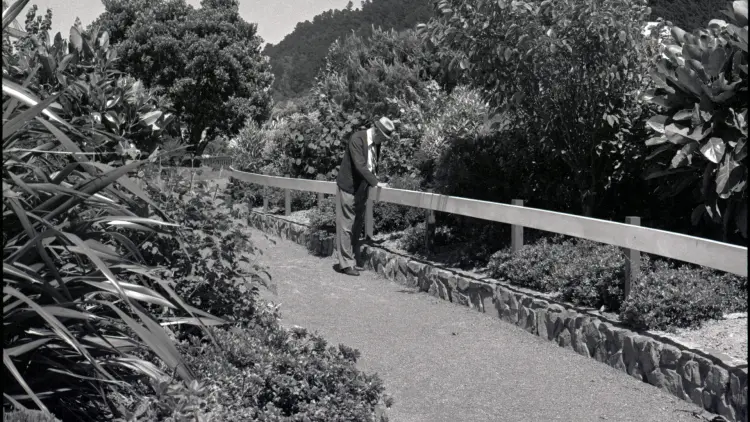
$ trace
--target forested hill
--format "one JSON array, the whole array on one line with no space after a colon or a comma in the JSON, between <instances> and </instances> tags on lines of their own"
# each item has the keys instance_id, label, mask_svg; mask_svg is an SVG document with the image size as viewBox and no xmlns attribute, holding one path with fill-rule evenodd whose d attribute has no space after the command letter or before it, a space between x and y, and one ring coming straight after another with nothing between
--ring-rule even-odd
<instances>
[{"instance_id":1,"label":"forested hill","mask_svg":"<svg viewBox=\"0 0 750 422\"><path fill-rule=\"evenodd\" d=\"M269 44L265 47L264 54L270 57L272 69L275 79L273 86L274 97L277 101L297 97L312 87L318 71L324 64L326 54L332 42L353 32L366 36L373 26L399 30L415 27L418 23L427 21L433 14L432 0L363 0L361 7L355 10L351 1L344 10L330 10L314 17L312 21L299 22L294 30L276 45ZM653 18L661 17L687 31L706 26L711 19L724 18L720 11L727 7L728 0L649 0Z\"/></svg>"},{"instance_id":2,"label":"forested hill","mask_svg":"<svg viewBox=\"0 0 750 422\"><path fill-rule=\"evenodd\" d=\"M312 21L299 22L294 30L276 45L268 44L263 52L270 57L272 70L276 78L273 87L275 99L281 100L298 96L313 86L315 76L323 64L330 44L338 38L342 38L353 32L366 36L373 26L382 28L399 30L415 27L418 23L427 21L432 14L431 0L363 0L361 7L355 10L351 1L344 10L330 10L314 17Z\"/></svg>"}]
</instances>

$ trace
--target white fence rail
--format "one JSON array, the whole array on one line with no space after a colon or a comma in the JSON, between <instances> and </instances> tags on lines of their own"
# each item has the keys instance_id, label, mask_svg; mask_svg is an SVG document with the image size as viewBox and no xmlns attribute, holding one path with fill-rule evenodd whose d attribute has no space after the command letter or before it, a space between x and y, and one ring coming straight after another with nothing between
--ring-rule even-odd
<instances>
[{"instance_id":1,"label":"white fence rail","mask_svg":"<svg viewBox=\"0 0 750 422\"><path fill-rule=\"evenodd\" d=\"M370 189L366 218L366 235L372 236L372 202L384 202L465 216L513 225L512 243L515 250L522 246L522 228L526 227L604 243L624 248L628 263L626 269L626 297L629 292L630 278L636 275L639 268L639 251L707 267L747 277L747 248L681 234L638 226L641 220L637 217L627 217L627 224L525 207L517 200L511 205L429 193L378 187ZM290 200L290 190L317 192L320 199L323 194L336 194L336 184L331 182L297 179L262 175L238 171L230 168L228 175L242 181L286 190L286 214L291 213ZM263 205L267 210L267 200Z\"/></svg>"}]
</instances>

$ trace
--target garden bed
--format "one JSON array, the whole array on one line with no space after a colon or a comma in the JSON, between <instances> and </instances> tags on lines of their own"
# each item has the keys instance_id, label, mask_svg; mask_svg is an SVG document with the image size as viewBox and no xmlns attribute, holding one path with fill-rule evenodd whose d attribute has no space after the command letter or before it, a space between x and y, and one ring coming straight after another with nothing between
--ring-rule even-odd
<instances>
[{"instance_id":1,"label":"garden bed","mask_svg":"<svg viewBox=\"0 0 750 422\"><path fill-rule=\"evenodd\" d=\"M725 315L724 319L707 321L698 327L684 328L671 328L667 330L652 329L643 331L661 337L667 338L688 348L706 350L713 354L724 355L726 360L738 364L747 363L748 343L748 316L747 312L737 312ZM373 238L379 247L401 255L408 255L458 273L470 274L483 278L490 276L490 271L487 265L478 266L468 269L459 267L457 263L461 258L461 251L465 244L457 244L440 247L433 254L411 253L402 248L400 240L404 236L404 231L388 233L377 233ZM309 224L309 220L312 210L293 211L290 216L284 216L283 212L277 212L275 216L295 223L305 225ZM590 312L599 315L604 319L620 324L624 323L617 313L591 309ZM559 293L540 292L541 296L560 301ZM254 208L255 212L262 212L262 208Z\"/></svg>"}]
</instances>

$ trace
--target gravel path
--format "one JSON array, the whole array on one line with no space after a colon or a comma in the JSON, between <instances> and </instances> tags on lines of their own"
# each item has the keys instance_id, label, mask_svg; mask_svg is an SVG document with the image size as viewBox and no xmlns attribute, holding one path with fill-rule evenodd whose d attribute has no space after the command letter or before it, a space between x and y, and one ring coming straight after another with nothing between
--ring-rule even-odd
<instances>
[{"instance_id":1,"label":"gravel path","mask_svg":"<svg viewBox=\"0 0 750 422\"><path fill-rule=\"evenodd\" d=\"M409 290L367 271L357 278L340 275L332 270L333 258L314 258L300 245L276 238L269 240L265 234L253 229L252 235L264 254L258 259L268 266L278 289L278 297L264 291L265 298L281 305L282 323L287 326L299 325L320 333L332 344L342 343L360 350L362 355L358 365L364 371L378 373L385 382L386 390L395 400L388 414L391 422L439 422L604 421L664 422L698 421L693 414L701 409L602 364L529 334L519 328L469 309Z\"/></svg>"}]
</instances>

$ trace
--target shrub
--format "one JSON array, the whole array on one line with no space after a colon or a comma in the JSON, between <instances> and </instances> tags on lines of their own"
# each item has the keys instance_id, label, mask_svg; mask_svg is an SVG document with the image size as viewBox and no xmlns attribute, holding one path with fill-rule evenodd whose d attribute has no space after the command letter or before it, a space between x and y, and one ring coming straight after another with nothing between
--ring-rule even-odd
<instances>
[{"instance_id":1,"label":"shrub","mask_svg":"<svg viewBox=\"0 0 750 422\"><path fill-rule=\"evenodd\" d=\"M622 320L634 327L641 329L652 329L667 330L677 327L687 328L700 326L704 322L711 319L720 319L724 313L735 312L747 312L747 279L728 274L722 274L706 268L694 268L684 265L676 268L663 262L657 262L651 269L643 274L638 282L633 285L630 298L623 303L621 314Z\"/></svg>"},{"instance_id":2,"label":"shrub","mask_svg":"<svg viewBox=\"0 0 750 422\"><path fill-rule=\"evenodd\" d=\"M404 230L425 219L425 210L420 208L410 207L394 204L377 202L373 207L374 229L376 233L386 233ZM421 179L407 176L396 176L389 179L389 188L419 191L421 186Z\"/></svg>"},{"instance_id":3,"label":"shrub","mask_svg":"<svg viewBox=\"0 0 750 422\"><path fill-rule=\"evenodd\" d=\"M111 63L104 33L77 37L71 50L56 36L55 49L71 52L65 56L69 67L60 66L52 76L21 66L3 77L3 157L3 269L4 315L3 344L5 375L2 388L6 397L47 410L66 420L87 420L105 407L99 398L102 387L115 380L126 382L173 372L186 381L194 377L160 323L171 323L153 310L171 309L174 317L194 316L197 310L185 305L142 258L132 240L139 232L164 233L170 224L154 219L145 219L143 204L155 205L127 174L138 171L146 161L131 161L121 166L129 154L121 145L123 131L113 110L102 126L92 125L93 100L70 95L78 90L96 94L96 107L119 102L122 80L107 68ZM39 60L54 67L42 44L37 50L21 50L5 60L27 63ZM157 122L150 103L144 116L121 104L136 119ZM146 350L165 366L163 372L135 353ZM12 20L22 8L22 1L3 17ZM84 149L103 154L83 156ZM117 158L112 161L99 161L101 156Z\"/></svg>"},{"instance_id":4,"label":"shrub","mask_svg":"<svg viewBox=\"0 0 750 422\"><path fill-rule=\"evenodd\" d=\"M225 351L224 355L218 354L214 348L188 347L184 349L186 357L203 379L212 381L214 388L221 388L221 395L208 407L216 410L218 420L279 420L283 417L290 417L294 420L327 421L375 421L375 411L384 390L381 380L377 376L361 373L354 367L360 352L342 345L327 348L326 340L314 335L308 335L304 329L296 329L290 332L283 330L277 323L267 327L256 327L244 329L212 330L219 344Z\"/></svg>"},{"instance_id":5,"label":"shrub","mask_svg":"<svg viewBox=\"0 0 750 422\"><path fill-rule=\"evenodd\" d=\"M544 239L534 244L524 246L519 253L513 254L508 248L493 255L489 268L492 276L506 279L513 283L545 292L560 293L563 299L578 305L598 308L603 306L610 311L618 311L622 300L624 277L624 256L619 248L585 240L566 240L562 237L556 237L550 240Z\"/></svg>"},{"instance_id":6,"label":"shrub","mask_svg":"<svg viewBox=\"0 0 750 422\"><path fill-rule=\"evenodd\" d=\"M156 182L148 188L159 203L165 214L173 221L185 229L176 237L158 236L142 239L141 247L144 258L151 264L168 268L162 277L173 282L177 293L189 304L203 311L220 317L237 321L248 321L254 312L254 297L260 285L273 288L267 273L256 263L255 256L258 252L251 241L246 218L234 217L222 196L213 197L214 184L202 182L197 185L193 194L166 190L163 184Z\"/></svg>"},{"instance_id":7,"label":"shrub","mask_svg":"<svg viewBox=\"0 0 750 422\"><path fill-rule=\"evenodd\" d=\"M566 245L558 242L544 239L532 245L525 245L519 252L514 254L509 248L501 250L491 256L488 268L489 273L493 278L504 279L521 286L535 289L544 292L555 292L560 288L555 284L554 273L556 264L565 258Z\"/></svg>"},{"instance_id":8,"label":"shrub","mask_svg":"<svg viewBox=\"0 0 750 422\"><path fill-rule=\"evenodd\" d=\"M411 253L417 253L424 250L425 243L426 225L423 221L406 229L399 240L399 247L405 251Z\"/></svg>"},{"instance_id":9,"label":"shrub","mask_svg":"<svg viewBox=\"0 0 750 422\"><path fill-rule=\"evenodd\" d=\"M581 306L596 307L604 306L608 311L619 312L624 322L638 329L670 329L674 327L697 327L704 321L721 317L723 312L747 312L747 279L728 274L721 274L713 270L683 265L678 267L663 260L653 261L647 256L642 256L641 277L633 285L630 298L623 303L624 257L619 248L584 240L563 240L562 236L550 240L544 239L534 244L525 246L515 255L507 249L497 252L491 259L489 270L492 277L506 279L512 283L550 293L559 293L564 300Z\"/></svg>"},{"instance_id":10,"label":"shrub","mask_svg":"<svg viewBox=\"0 0 750 422\"><path fill-rule=\"evenodd\" d=\"M138 399L134 396L115 395L116 401L130 413L140 408L145 420L163 420L167 417L176 415L189 404L196 404L194 410L205 420L221 422L258 420L263 421L361 421L386 422L387 418L377 416L382 410L380 403L390 404L390 398L384 395L382 381L375 375L368 375L357 370L355 365L360 352L342 345L330 348L322 337L310 334L303 328L284 329L278 322L277 308L266 307L254 315L252 324L244 327L214 328L210 330L217 343L215 347L194 336L182 341L179 346L200 381L189 386L179 383L160 383L154 388L159 394Z\"/></svg>"},{"instance_id":11,"label":"shrub","mask_svg":"<svg viewBox=\"0 0 750 422\"><path fill-rule=\"evenodd\" d=\"M747 169L746 165L748 128L747 123L748 60L747 37L748 25L747 0L733 2L729 11L725 12L731 21L712 20L706 29L696 29L692 34L674 26L671 31L674 44L666 46L663 53L655 58L657 72L653 75L658 88L647 92L646 98L662 108L663 114L654 115L647 123L657 134L645 143L649 146L658 146L649 157L663 161L652 167L651 177L670 176L675 183L669 189L678 192L689 187L699 186L703 202L693 209L692 218L694 225L704 220L721 226L724 241L737 230L747 240L747 200L746 189Z\"/></svg>"},{"instance_id":12,"label":"shrub","mask_svg":"<svg viewBox=\"0 0 750 422\"><path fill-rule=\"evenodd\" d=\"M312 208L309 214L309 221L310 231L313 232L323 231L332 234L336 232L336 200L335 196L327 196L322 203L322 207L316 207Z\"/></svg>"}]
</instances>

